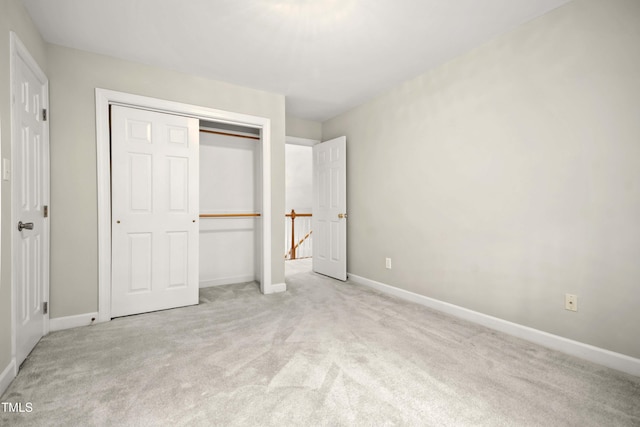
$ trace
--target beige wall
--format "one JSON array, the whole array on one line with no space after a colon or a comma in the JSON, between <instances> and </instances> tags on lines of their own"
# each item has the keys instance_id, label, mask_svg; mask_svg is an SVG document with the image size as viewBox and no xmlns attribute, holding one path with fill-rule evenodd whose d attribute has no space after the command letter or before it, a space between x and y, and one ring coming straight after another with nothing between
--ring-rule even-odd
<instances>
[{"instance_id":1,"label":"beige wall","mask_svg":"<svg viewBox=\"0 0 640 427\"><path fill-rule=\"evenodd\" d=\"M20 1L16 0L0 0L0 105L1 141L0 153L2 158L11 159L11 131L10 92L10 31L14 31L30 52L43 71L47 71L45 54L46 46ZM11 233L12 229L11 212L11 181L1 181L1 221L0 230L1 240L0 289L0 374L8 366L11 360L11 319L12 315L11 298Z\"/></svg>"},{"instance_id":2,"label":"beige wall","mask_svg":"<svg viewBox=\"0 0 640 427\"><path fill-rule=\"evenodd\" d=\"M322 134L322 124L319 122L298 118L287 114L286 119L286 135L301 138L321 140Z\"/></svg>"},{"instance_id":3,"label":"beige wall","mask_svg":"<svg viewBox=\"0 0 640 427\"><path fill-rule=\"evenodd\" d=\"M473 51L401 85L370 102L322 124L324 139L346 134L348 150L349 272L394 286L534 328L638 358L640 346L640 156L640 2L633 0L576 0ZM579 311L574 313L563 309L565 292L579 295ZM385 270L385 257L392 257L393 270Z\"/></svg>"},{"instance_id":4,"label":"beige wall","mask_svg":"<svg viewBox=\"0 0 640 427\"><path fill-rule=\"evenodd\" d=\"M51 316L54 318L98 311L96 155L95 116L95 98L94 91L96 87L264 117L271 118L272 192L272 254L284 253L283 241L276 237L284 234L284 160L285 114L284 96L255 90L76 50L50 45L48 50L51 108L50 130L51 134L51 246ZM272 283L284 283L284 261L279 257L272 257Z\"/></svg>"}]
</instances>

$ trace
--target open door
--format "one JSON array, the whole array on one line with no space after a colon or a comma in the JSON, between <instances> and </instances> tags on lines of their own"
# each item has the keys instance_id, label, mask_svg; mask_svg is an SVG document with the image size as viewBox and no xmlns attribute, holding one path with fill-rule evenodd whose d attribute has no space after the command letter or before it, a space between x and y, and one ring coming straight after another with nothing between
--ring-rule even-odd
<instances>
[{"instance_id":1,"label":"open door","mask_svg":"<svg viewBox=\"0 0 640 427\"><path fill-rule=\"evenodd\" d=\"M199 141L199 123L198 119L119 106L111 106L112 210L112 263L111 316L114 317L197 304L199 287L199 163L198 159Z\"/></svg>"},{"instance_id":2,"label":"open door","mask_svg":"<svg viewBox=\"0 0 640 427\"><path fill-rule=\"evenodd\" d=\"M13 171L12 202L13 206L12 243L13 278L15 297L14 304L16 345L15 350L16 363L19 367L44 334L48 333L49 247L49 221L48 217L49 183L49 141L46 117L48 80L17 37L12 32L12 90L14 102L11 107L13 123L12 136L12 157Z\"/></svg>"},{"instance_id":3,"label":"open door","mask_svg":"<svg viewBox=\"0 0 640 427\"><path fill-rule=\"evenodd\" d=\"M313 216L312 227L314 235L313 244L313 271L344 281L347 279L347 245L346 180L346 137L342 136L313 146Z\"/></svg>"}]
</instances>

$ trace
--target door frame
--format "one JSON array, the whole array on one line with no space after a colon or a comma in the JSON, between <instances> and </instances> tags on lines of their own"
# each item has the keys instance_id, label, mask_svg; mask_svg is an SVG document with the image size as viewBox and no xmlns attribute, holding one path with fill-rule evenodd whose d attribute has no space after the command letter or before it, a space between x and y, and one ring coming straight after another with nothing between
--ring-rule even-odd
<instances>
[{"instance_id":1,"label":"door frame","mask_svg":"<svg viewBox=\"0 0 640 427\"><path fill-rule=\"evenodd\" d=\"M15 103L10 101L11 121L10 127L11 133L10 175L11 211L11 251L11 345L12 363L16 364L17 350L17 307L18 301L16 297L18 284L16 283L14 250L17 234L13 229L18 220L15 192L15 175L17 170L15 160L15 155L19 142L20 133L16 122ZM17 95L15 91L15 84L18 72L16 68L18 57L25 63L44 87L43 102L42 106L49 114L49 82L47 77L16 33L10 31L10 99L14 100ZM44 181L42 190L44 203L50 207L50 163L49 118L44 122L43 137L44 141L42 173ZM50 277L49 273L50 257L50 214L48 220L44 221L42 233L46 241L43 245L42 298L44 302L49 302L49 283ZM47 313L43 315L43 336L48 335L50 328L50 308ZM20 366L15 365L16 374Z\"/></svg>"},{"instance_id":2,"label":"door frame","mask_svg":"<svg viewBox=\"0 0 640 427\"><path fill-rule=\"evenodd\" d=\"M270 139L271 119L226 111L216 109L104 89L95 88L96 104L97 181L98 211L98 321L102 322L111 320L111 183L109 105L119 105L164 113L187 116L204 120L261 129L261 222L260 227L262 256L260 270L260 287L262 293L267 294L282 291L278 285L272 286L271 267L271 171Z\"/></svg>"}]
</instances>

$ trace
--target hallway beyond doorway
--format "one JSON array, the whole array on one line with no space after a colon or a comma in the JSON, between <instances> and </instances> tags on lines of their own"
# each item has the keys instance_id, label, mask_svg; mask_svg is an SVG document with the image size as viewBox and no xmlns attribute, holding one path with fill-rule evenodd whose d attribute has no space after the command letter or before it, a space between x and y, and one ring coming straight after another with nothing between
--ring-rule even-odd
<instances>
[{"instance_id":1,"label":"hallway beyond doorway","mask_svg":"<svg viewBox=\"0 0 640 427\"><path fill-rule=\"evenodd\" d=\"M285 278L288 278L290 276L302 273L307 273L312 271L312 258L303 258L305 259L287 260L285 262Z\"/></svg>"}]
</instances>

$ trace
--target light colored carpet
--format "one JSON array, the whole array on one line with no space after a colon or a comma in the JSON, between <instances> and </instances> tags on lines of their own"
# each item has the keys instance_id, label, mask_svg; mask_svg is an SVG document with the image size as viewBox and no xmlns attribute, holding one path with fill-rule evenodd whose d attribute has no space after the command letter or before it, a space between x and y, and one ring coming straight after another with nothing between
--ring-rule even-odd
<instances>
[{"instance_id":1,"label":"light colored carpet","mask_svg":"<svg viewBox=\"0 0 640 427\"><path fill-rule=\"evenodd\" d=\"M117 319L108 323L56 332L43 338L1 400L5 402L32 402L33 412L17 414L0 413L0 426L45 425L76 426L291 425L550 426L640 426L640 379L566 355L352 284L334 281L305 270L303 264L288 265L288 293L262 296L254 283L202 289L201 305Z\"/></svg>"}]
</instances>

